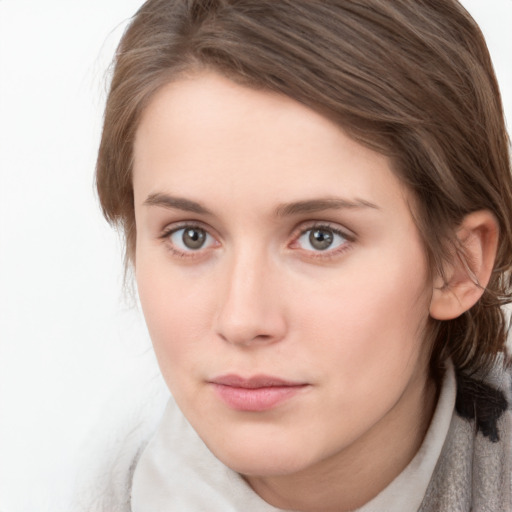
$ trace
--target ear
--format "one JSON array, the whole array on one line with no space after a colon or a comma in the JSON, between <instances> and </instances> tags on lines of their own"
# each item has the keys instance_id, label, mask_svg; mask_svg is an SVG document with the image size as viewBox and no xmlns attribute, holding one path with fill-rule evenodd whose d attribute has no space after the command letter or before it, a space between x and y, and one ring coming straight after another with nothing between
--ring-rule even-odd
<instances>
[{"instance_id":1,"label":"ear","mask_svg":"<svg viewBox=\"0 0 512 512\"><path fill-rule=\"evenodd\" d=\"M440 276L435 277L433 284L434 288L430 306L430 316L439 320L447 320L456 318L471 308L481 297L490 279L496 255L499 232L497 221L491 212L486 210L481 210L467 215L457 230L456 235L460 249L454 252L451 262L444 268L446 281Z\"/></svg>"}]
</instances>

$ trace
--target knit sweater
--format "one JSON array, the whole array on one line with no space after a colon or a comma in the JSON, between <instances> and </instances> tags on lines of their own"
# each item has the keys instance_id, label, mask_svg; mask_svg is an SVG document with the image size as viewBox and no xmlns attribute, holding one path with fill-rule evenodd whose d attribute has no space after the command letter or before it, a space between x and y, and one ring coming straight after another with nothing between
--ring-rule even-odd
<instances>
[{"instance_id":1,"label":"knit sweater","mask_svg":"<svg viewBox=\"0 0 512 512\"><path fill-rule=\"evenodd\" d=\"M433 419L419 452L401 474L385 490L356 512L512 512L512 380L509 373L498 367L484 378L478 376L468 377L449 369L446 373ZM82 493L73 511L102 512L281 512L258 497L240 476L225 466L207 449L171 399L155 432L153 422L140 422L138 427L131 426L130 434L115 442L105 453L110 462L103 465L96 478L90 479L87 487L81 486Z\"/></svg>"}]
</instances>

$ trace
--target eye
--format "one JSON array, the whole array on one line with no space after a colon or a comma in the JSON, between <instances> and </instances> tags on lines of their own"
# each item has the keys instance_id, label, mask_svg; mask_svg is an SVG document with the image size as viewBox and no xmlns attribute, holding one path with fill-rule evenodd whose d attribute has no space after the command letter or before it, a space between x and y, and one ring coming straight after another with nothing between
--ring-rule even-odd
<instances>
[{"instance_id":1,"label":"eye","mask_svg":"<svg viewBox=\"0 0 512 512\"><path fill-rule=\"evenodd\" d=\"M168 239L176 250L183 252L192 252L201 250L214 245L215 240L205 229L195 226L186 226L181 228L173 230L170 234L167 235Z\"/></svg>"},{"instance_id":2,"label":"eye","mask_svg":"<svg viewBox=\"0 0 512 512\"><path fill-rule=\"evenodd\" d=\"M323 251L334 250L342 246L348 242L348 239L338 230L325 226L319 226L304 230L297 240L296 243L300 248L311 251L319 252Z\"/></svg>"}]
</instances>

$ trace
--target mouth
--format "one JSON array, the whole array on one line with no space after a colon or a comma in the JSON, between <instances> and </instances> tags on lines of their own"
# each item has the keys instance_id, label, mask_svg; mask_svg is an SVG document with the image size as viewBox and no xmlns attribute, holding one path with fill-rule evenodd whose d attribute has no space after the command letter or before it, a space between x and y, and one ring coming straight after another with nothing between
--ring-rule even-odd
<instances>
[{"instance_id":1,"label":"mouth","mask_svg":"<svg viewBox=\"0 0 512 512\"><path fill-rule=\"evenodd\" d=\"M227 406L237 411L254 412L260 412L272 409L295 396L310 385L306 383L288 381L273 376L259 375L248 378L244 378L233 374L224 375L209 381L217 395Z\"/></svg>"}]
</instances>

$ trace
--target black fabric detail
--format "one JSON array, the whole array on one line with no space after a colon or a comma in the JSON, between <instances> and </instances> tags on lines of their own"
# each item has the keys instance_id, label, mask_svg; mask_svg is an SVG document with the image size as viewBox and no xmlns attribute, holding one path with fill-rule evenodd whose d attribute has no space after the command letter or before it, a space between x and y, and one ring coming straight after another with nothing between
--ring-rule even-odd
<instances>
[{"instance_id":1,"label":"black fabric detail","mask_svg":"<svg viewBox=\"0 0 512 512\"><path fill-rule=\"evenodd\" d=\"M508 406L504 393L480 380L469 377L457 371L456 376L457 384L456 411L460 416L469 420L474 420L477 431L479 431L493 442L499 442L499 432L497 423L499 419Z\"/></svg>"}]
</instances>

